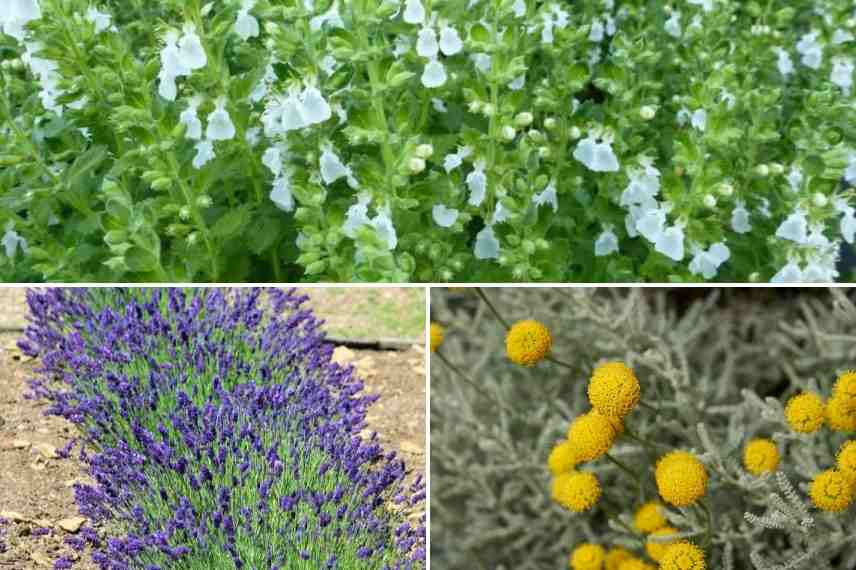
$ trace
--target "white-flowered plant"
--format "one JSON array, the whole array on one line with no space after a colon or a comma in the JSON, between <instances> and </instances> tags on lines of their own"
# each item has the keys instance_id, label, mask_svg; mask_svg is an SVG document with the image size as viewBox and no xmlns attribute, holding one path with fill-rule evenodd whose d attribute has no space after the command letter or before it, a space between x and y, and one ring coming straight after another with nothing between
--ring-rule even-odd
<instances>
[{"instance_id":1,"label":"white-flowered plant","mask_svg":"<svg viewBox=\"0 0 856 570\"><path fill-rule=\"evenodd\" d=\"M102 0L0 0L0 224L6 229L0 254L0 277L10 280L123 281L149 280L194 281L771 281L851 280L843 262L856 236L856 94L856 6L852 0L820 0L620 2L609 0L164 0L119 3Z\"/></svg>"}]
</instances>

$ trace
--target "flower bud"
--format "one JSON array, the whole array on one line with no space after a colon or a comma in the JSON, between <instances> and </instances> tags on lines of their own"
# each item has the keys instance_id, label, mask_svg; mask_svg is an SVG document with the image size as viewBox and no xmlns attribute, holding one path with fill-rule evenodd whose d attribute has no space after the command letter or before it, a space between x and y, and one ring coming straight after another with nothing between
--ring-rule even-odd
<instances>
[{"instance_id":1,"label":"flower bud","mask_svg":"<svg viewBox=\"0 0 856 570\"><path fill-rule=\"evenodd\" d=\"M579 139L582 135L582 134L581 130L577 127L575 126L570 129L569 128L568 134L570 139L573 140Z\"/></svg>"},{"instance_id":2,"label":"flower bud","mask_svg":"<svg viewBox=\"0 0 856 570\"><path fill-rule=\"evenodd\" d=\"M656 115L656 109L652 106L645 105L640 110L640 115L643 120L649 121L653 119Z\"/></svg>"},{"instance_id":3,"label":"flower bud","mask_svg":"<svg viewBox=\"0 0 856 570\"><path fill-rule=\"evenodd\" d=\"M548 118L544 120L544 128L548 130L552 130L556 128L557 124L558 124L555 118L551 117L548 117Z\"/></svg>"},{"instance_id":4,"label":"flower bud","mask_svg":"<svg viewBox=\"0 0 856 570\"><path fill-rule=\"evenodd\" d=\"M156 191L160 191L168 189L172 186L172 179L165 177L160 178L156 179L151 183L151 187Z\"/></svg>"},{"instance_id":5,"label":"flower bud","mask_svg":"<svg viewBox=\"0 0 856 570\"><path fill-rule=\"evenodd\" d=\"M538 249L543 251L549 249L549 242L542 238L538 238L535 242Z\"/></svg>"},{"instance_id":6,"label":"flower bud","mask_svg":"<svg viewBox=\"0 0 856 570\"><path fill-rule=\"evenodd\" d=\"M448 269L444 269L440 271L440 276L444 282L449 282L453 280L454 274Z\"/></svg>"},{"instance_id":7,"label":"flower bud","mask_svg":"<svg viewBox=\"0 0 856 570\"><path fill-rule=\"evenodd\" d=\"M828 205L828 201L827 197L823 194L818 192L813 195L813 204L817 207L821 208Z\"/></svg>"},{"instance_id":8,"label":"flower bud","mask_svg":"<svg viewBox=\"0 0 856 570\"><path fill-rule=\"evenodd\" d=\"M531 140L537 143L539 142L543 142L546 138L540 130L534 129L530 129L527 134Z\"/></svg>"},{"instance_id":9,"label":"flower bud","mask_svg":"<svg viewBox=\"0 0 856 570\"><path fill-rule=\"evenodd\" d=\"M718 191L721 196L726 197L730 197L734 192L734 188L729 182L724 182L718 186Z\"/></svg>"},{"instance_id":10,"label":"flower bud","mask_svg":"<svg viewBox=\"0 0 856 570\"><path fill-rule=\"evenodd\" d=\"M761 278L760 273L758 272L754 272L749 275L749 281L755 283L760 282Z\"/></svg>"},{"instance_id":11,"label":"flower bud","mask_svg":"<svg viewBox=\"0 0 856 570\"><path fill-rule=\"evenodd\" d=\"M708 194L704 196L703 201L704 205L708 208L712 209L716 207L717 203L716 197L711 194Z\"/></svg>"},{"instance_id":12,"label":"flower bud","mask_svg":"<svg viewBox=\"0 0 856 570\"><path fill-rule=\"evenodd\" d=\"M411 174L415 175L420 173L424 171L426 166L425 160L418 157L412 157L408 162L408 169Z\"/></svg>"},{"instance_id":13,"label":"flower bud","mask_svg":"<svg viewBox=\"0 0 856 570\"><path fill-rule=\"evenodd\" d=\"M522 112L517 114L515 118L515 124L520 128L527 127L533 123L534 117L532 113L528 112Z\"/></svg>"},{"instance_id":14,"label":"flower bud","mask_svg":"<svg viewBox=\"0 0 856 570\"><path fill-rule=\"evenodd\" d=\"M196 244L199 240L199 236L198 232L193 232L188 235L186 239L188 244L192 246Z\"/></svg>"},{"instance_id":15,"label":"flower bud","mask_svg":"<svg viewBox=\"0 0 856 570\"><path fill-rule=\"evenodd\" d=\"M489 103L485 103L482 107L481 110L483 114L487 117L491 117L495 114L496 110L494 105Z\"/></svg>"},{"instance_id":16,"label":"flower bud","mask_svg":"<svg viewBox=\"0 0 856 570\"><path fill-rule=\"evenodd\" d=\"M179 218L185 221L189 220L191 216L191 211L189 207L187 206L183 206L179 211Z\"/></svg>"},{"instance_id":17,"label":"flower bud","mask_svg":"<svg viewBox=\"0 0 856 570\"><path fill-rule=\"evenodd\" d=\"M198 197L196 201L197 205L202 208L209 208L212 204L212 200L210 196L203 194Z\"/></svg>"},{"instance_id":18,"label":"flower bud","mask_svg":"<svg viewBox=\"0 0 856 570\"><path fill-rule=\"evenodd\" d=\"M507 125L502 128L501 135L504 140L509 141L513 141L516 136L516 130L511 125Z\"/></svg>"},{"instance_id":19,"label":"flower bud","mask_svg":"<svg viewBox=\"0 0 856 570\"><path fill-rule=\"evenodd\" d=\"M785 169L783 165L779 163L771 163L769 166L770 171L774 174L776 175L780 175L784 173Z\"/></svg>"},{"instance_id":20,"label":"flower bud","mask_svg":"<svg viewBox=\"0 0 856 570\"><path fill-rule=\"evenodd\" d=\"M755 171L757 175L762 177L766 177L768 176L770 172L770 168L765 164L761 164L761 165L756 166Z\"/></svg>"},{"instance_id":21,"label":"flower bud","mask_svg":"<svg viewBox=\"0 0 856 570\"><path fill-rule=\"evenodd\" d=\"M523 240L522 247L523 251L528 255L534 254L536 249L536 245L534 241L529 239Z\"/></svg>"},{"instance_id":22,"label":"flower bud","mask_svg":"<svg viewBox=\"0 0 856 570\"><path fill-rule=\"evenodd\" d=\"M471 113L479 113L481 110L482 103L478 101L471 101L469 104L468 108Z\"/></svg>"},{"instance_id":23,"label":"flower bud","mask_svg":"<svg viewBox=\"0 0 856 570\"><path fill-rule=\"evenodd\" d=\"M550 148L545 146L542 146L538 148L538 153L541 158L546 159L550 158L552 153Z\"/></svg>"},{"instance_id":24,"label":"flower bud","mask_svg":"<svg viewBox=\"0 0 856 570\"><path fill-rule=\"evenodd\" d=\"M416 147L415 152L416 156L423 159L428 159L433 155L434 149L431 144L421 144Z\"/></svg>"}]
</instances>

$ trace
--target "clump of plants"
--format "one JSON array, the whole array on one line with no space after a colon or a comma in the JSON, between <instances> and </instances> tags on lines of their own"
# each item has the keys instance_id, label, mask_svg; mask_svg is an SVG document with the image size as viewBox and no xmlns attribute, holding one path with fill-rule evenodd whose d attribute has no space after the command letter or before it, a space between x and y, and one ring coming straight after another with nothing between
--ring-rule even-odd
<instances>
[{"instance_id":1,"label":"clump of plants","mask_svg":"<svg viewBox=\"0 0 856 570\"><path fill-rule=\"evenodd\" d=\"M274 0L91 2L87 0L13 0L0 10L0 219L3 249L0 270L6 278L76 281L182 280L471 281L834 281L841 244L852 244L856 230L852 186L856 180L856 139L853 85L856 18L851 0L617 2L509 0Z\"/></svg>"},{"instance_id":2,"label":"clump of plants","mask_svg":"<svg viewBox=\"0 0 856 570\"><path fill-rule=\"evenodd\" d=\"M432 559L448 567L523 568L569 567L575 570L656 570L852 568L856 561L853 545L856 528L856 373L852 369L856 331L856 301L845 291L781 292L785 300L763 292L728 290L705 297L693 292L638 290L487 289L472 295L440 293L433 296L434 319L445 335L433 354L432 386ZM464 464L471 466L466 480L454 476Z\"/></svg>"},{"instance_id":3,"label":"clump of plants","mask_svg":"<svg viewBox=\"0 0 856 570\"><path fill-rule=\"evenodd\" d=\"M54 289L28 292L32 323L19 345L27 353L42 358L41 377L33 383L34 396L50 399L49 412L77 423L82 433L81 453L94 484L76 484L75 499L92 526L68 542L79 551L91 547L93 560L103 569L238 568L397 568L423 568L425 559L425 520L407 522L406 513L421 505L426 493L421 478L405 486L405 464L379 445L375 435L364 437L366 410L377 397L365 395L352 370L333 363L318 320L301 305L306 299L291 292L271 291L261 300L259 290L97 289Z\"/></svg>"}]
</instances>

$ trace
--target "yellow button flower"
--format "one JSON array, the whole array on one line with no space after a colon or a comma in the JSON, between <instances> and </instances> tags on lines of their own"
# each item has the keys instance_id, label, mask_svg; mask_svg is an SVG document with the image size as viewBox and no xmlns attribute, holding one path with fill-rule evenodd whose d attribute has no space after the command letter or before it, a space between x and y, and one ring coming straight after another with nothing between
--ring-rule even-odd
<instances>
[{"instance_id":1,"label":"yellow button flower","mask_svg":"<svg viewBox=\"0 0 856 570\"><path fill-rule=\"evenodd\" d=\"M567 435L574 448L577 460L581 462L587 462L602 456L610 449L616 437L616 431L613 423L607 418L595 411L591 411L576 418L570 426Z\"/></svg>"},{"instance_id":2,"label":"yellow button flower","mask_svg":"<svg viewBox=\"0 0 856 570\"><path fill-rule=\"evenodd\" d=\"M573 470L577 463L573 445L569 440L565 440L554 446L548 457L548 467L553 475L558 475Z\"/></svg>"},{"instance_id":3,"label":"yellow button flower","mask_svg":"<svg viewBox=\"0 0 856 570\"><path fill-rule=\"evenodd\" d=\"M445 335L445 328L441 325L437 323L432 322L430 326L430 348L431 352L435 352L441 345L444 339Z\"/></svg>"},{"instance_id":4,"label":"yellow button flower","mask_svg":"<svg viewBox=\"0 0 856 570\"><path fill-rule=\"evenodd\" d=\"M645 534L649 534L666 526L667 522L662 510L662 505L654 500L646 503L636 511L634 518L634 525L636 529Z\"/></svg>"},{"instance_id":5,"label":"yellow button flower","mask_svg":"<svg viewBox=\"0 0 856 570\"><path fill-rule=\"evenodd\" d=\"M844 398L851 400L856 400L856 370L848 370L839 376L833 388L833 396Z\"/></svg>"},{"instance_id":6,"label":"yellow button flower","mask_svg":"<svg viewBox=\"0 0 856 570\"><path fill-rule=\"evenodd\" d=\"M596 544L586 543L575 548L570 557L570 567L574 570L602 570L606 555L604 548Z\"/></svg>"},{"instance_id":7,"label":"yellow button flower","mask_svg":"<svg viewBox=\"0 0 856 570\"><path fill-rule=\"evenodd\" d=\"M626 550L620 547L613 547L608 552L605 559L605 564L604 566L605 570L618 570L623 562L633 558L632 554Z\"/></svg>"},{"instance_id":8,"label":"yellow button flower","mask_svg":"<svg viewBox=\"0 0 856 570\"><path fill-rule=\"evenodd\" d=\"M675 544L675 540L666 542L650 540L650 537L667 537L677 535L678 531L676 528L668 526L657 530L650 534L649 539L645 546L646 551L652 559L659 562L662 558L665 552L671 545Z\"/></svg>"},{"instance_id":9,"label":"yellow button flower","mask_svg":"<svg viewBox=\"0 0 856 570\"><path fill-rule=\"evenodd\" d=\"M636 558L632 558L621 563L618 570L657 570L653 565L647 563L640 559Z\"/></svg>"},{"instance_id":10,"label":"yellow button flower","mask_svg":"<svg viewBox=\"0 0 856 570\"><path fill-rule=\"evenodd\" d=\"M818 394L807 392L792 397L788 402L785 411L785 418L793 430L802 433L811 433L815 432L821 428L824 422L825 412L823 400Z\"/></svg>"},{"instance_id":11,"label":"yellow button flower","mask_svg":"<svg viewBox=\"0 0 856 570\"><path fill-rule=\"evenodd\" d=\"M705 494L708 479L708 475L702 462L691 453L680 451L675 451L667 454L658 461L656 468L655 477L659 493L664 500L675 506L681 507L693 504Z\"/></svg>"},{"instance_id":12,"label":"yellow button flower","mask_svg":"<svg viewBox=\"0 0 856 570\"><path fill-rule=\"evenodd\" d=\"M638 404L641 391L639 382L632 369L621 362L608 362L594 369L588 388L588 396L593 408L603 415L612 417L623 418Z\"/></svg>"},{"instance_id":13,"label":"yellow button flower","mask_svg":"<svg viewBox=\"0 0 856 570\"><path fill-rule=\"evenodd\" d=\"M749 441L745 447L743 459L746 470L756 476L775 471L780 461L780 456L777 445L771 439L763 438L757 438Z\"/></svg>"},{"instance_id":14,"label":"yellow button flower","mask_svg":"<svg viewBox=\"0 0 856 570\"><path fill-rule=\"evenodd\" d=\"M704 552L698 547L693 544L683 541L670 546L663 555L660 561L660 570L706 570L706 565Z\"/></svg>"},{"instance_id":15,"label":"yellow button flower","mask_svg":"<svg viewBox=\"0 0 856 570\"><path fill-rule=\"evenodd\" d=\"M564 473L554 478L552 484L552 496L555 501L564 507L575 512L583 512L592 508L600 498L601 490L598 480L593 473L574 471L568 473Z\"/></svg>"},{"instance_id":16,"label":"yellow button flower","mask_svg":"<svg viewBox=\"0 0 856 570\"><path fill-rule=\"evenodd\" d=\"M842 396L836 395L827 402L826 411L826 418L831 429L843 432L856 431L856 399L852 400Z\"/></svg>"},{"instance_id":17,"label":"yellow button flower","mask_svg":"<svg viewBox=\"0 0 856 570\"><path fill-rule=\"evenodd\" d=\"M837 456L837 467L840 472L849 478L852 482L856 483L856 440L849 440L842 445L839 450Z\"/></svg>"},{"instance_id":18,"label":"yellow button flower","mask_svg":"<svg viewBox=\"0 0 856 570\"><path fill-rule=\"evenodd\" d=\"M517 322L511 327L506 336L506 350L508 358L513 362L525 366L532 366L544 358L550 350L552 343L552 338L547 328L537 321L529 319Z\"/></svg>"},{"instance_id":19,"label":"yellow button flower","mask_svg":"<svg viewBox=\"0 0 856 570\"><path fill-rule=\"evenodd\" d=\"M854 486L851 480L836 469L831 469L822 472L815 477L810 486L810 495L813 502L819 509L830 512L840 512L844 510L854 501Z\"/></svg>"}]
</instances>

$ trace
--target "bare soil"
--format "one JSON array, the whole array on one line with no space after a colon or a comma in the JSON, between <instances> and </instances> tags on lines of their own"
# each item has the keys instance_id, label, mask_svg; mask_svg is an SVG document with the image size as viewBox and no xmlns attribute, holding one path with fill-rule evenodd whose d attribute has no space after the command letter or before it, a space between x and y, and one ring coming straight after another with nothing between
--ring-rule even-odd
<instances>
[{"instance_id":1,"label":"bare soil","mask_svg":"<svg viewBox=\"0 0 856 570\"><path fill-rule=\"evenodd\" d=\"M47 403L25 399L28 380L33 377L37 362L23 356L15 345L21 332L8 330L24 326L23 291L0 289L0 430L0 516L12 520L0 526L0 542L7 545L6 552L0 552L0 570L23 570L50 568L58 557L75 554L63 541L70 533L57 526L58 522L78 515L73 496L73 482L86 480L85 469L74 451L68 459L53 458L51 452L75 438L76 427L61 418L44 416ZM377 431L385 448L396 450L407 463L409 481L424 472L426 447L425 418L426 407L425 350L420 344L405 351L368 351L337 348L334 357L337 361L354 365L368 392L382 395L368 413L369 431ZM84 555L73 568L81 570L96 570L96 566ZM421 511L407 513L412 519L421 516ZM40 535L40 529L49 529L46 535Z\"/></svg>"}]
</instances>

